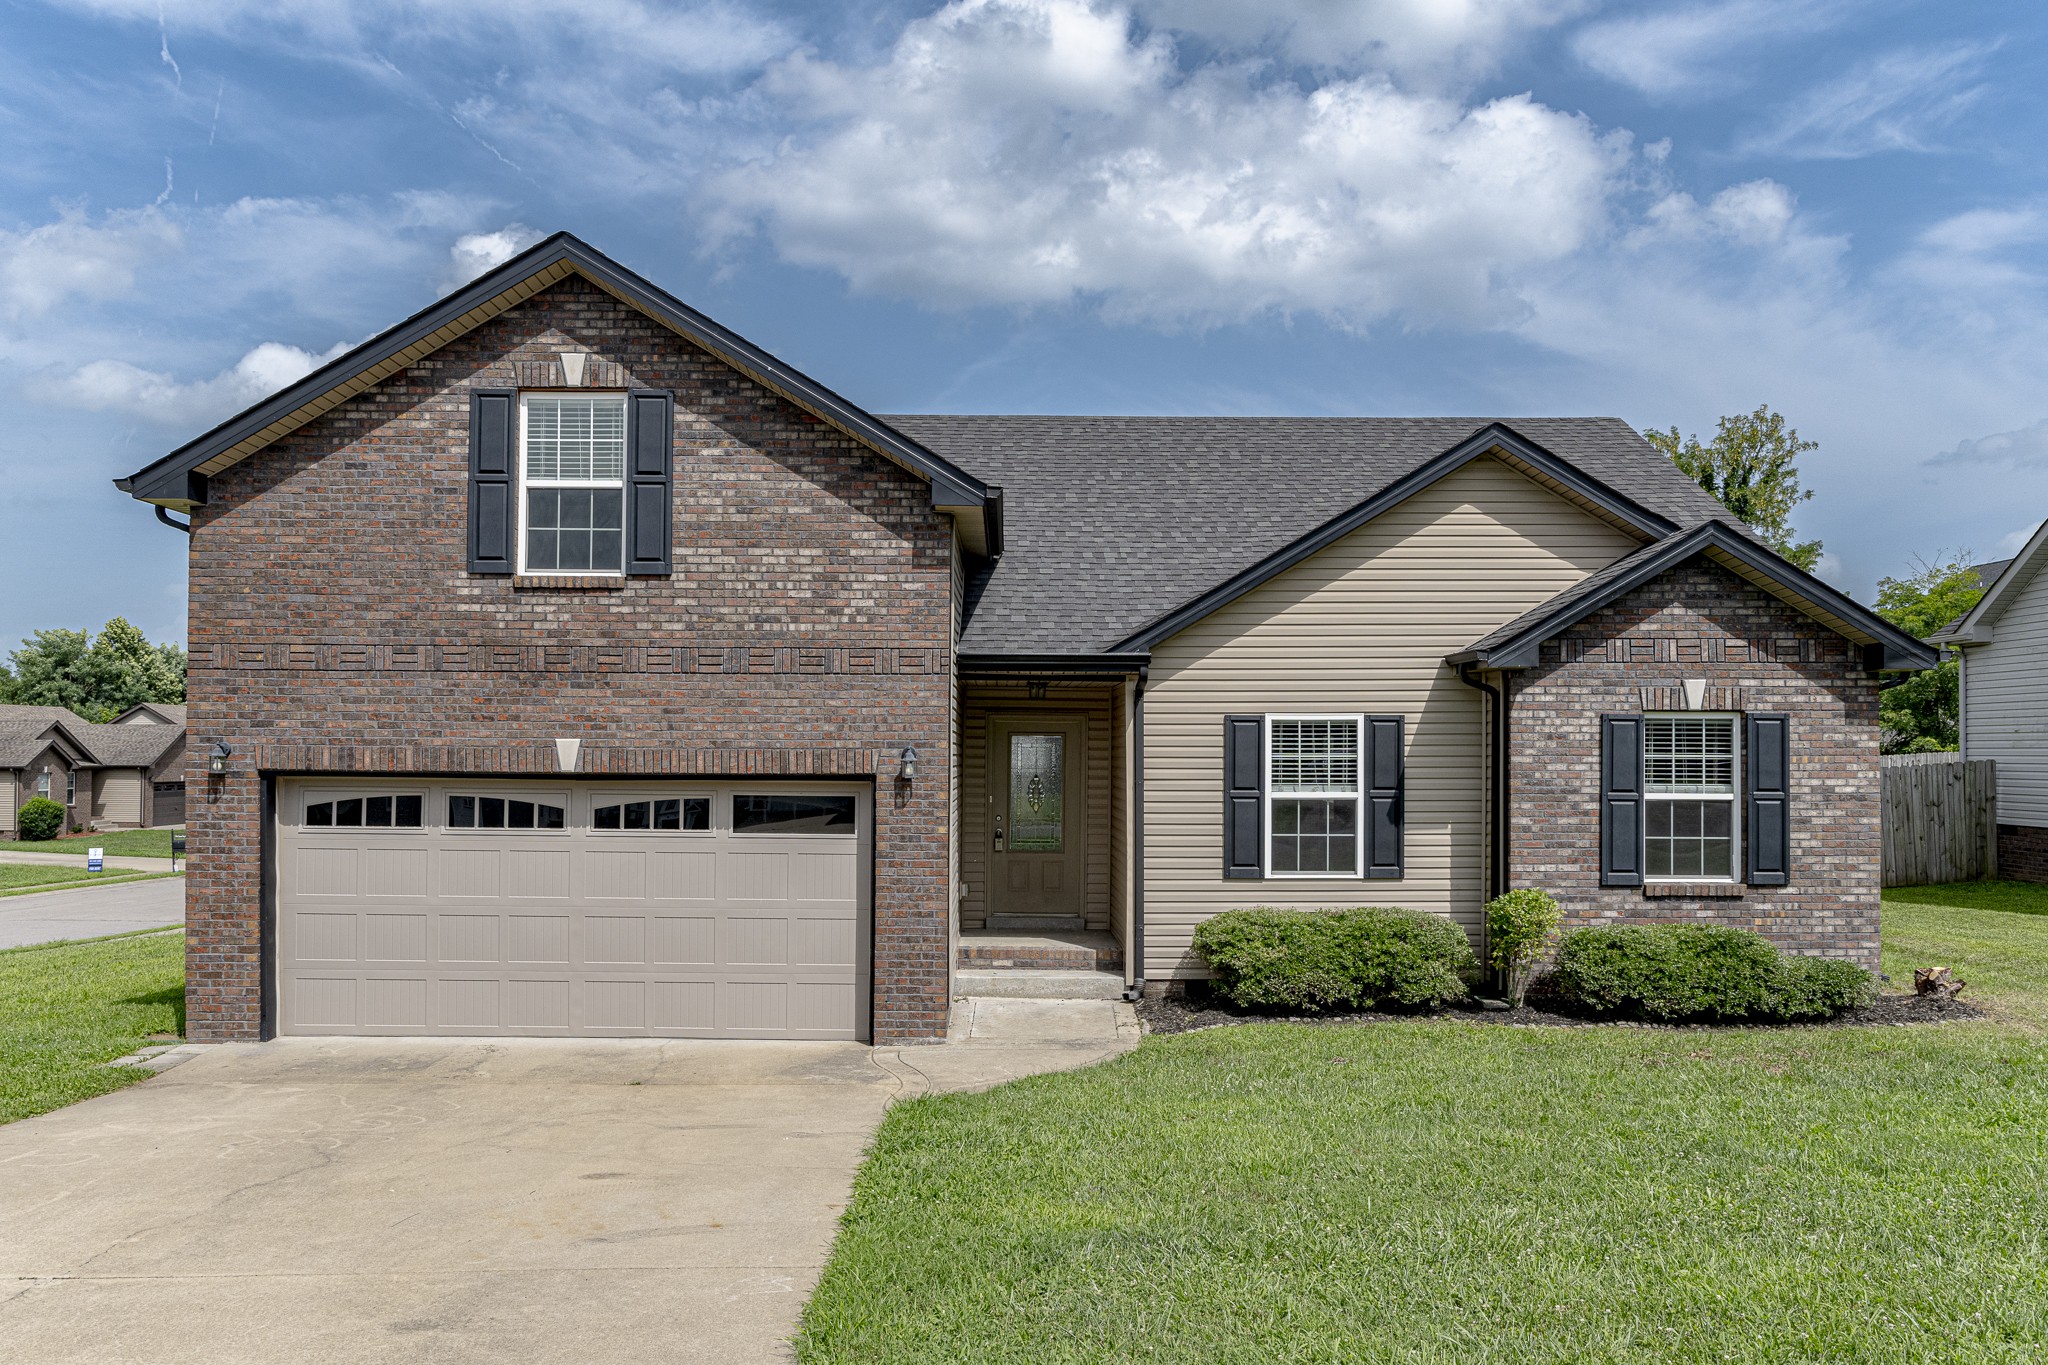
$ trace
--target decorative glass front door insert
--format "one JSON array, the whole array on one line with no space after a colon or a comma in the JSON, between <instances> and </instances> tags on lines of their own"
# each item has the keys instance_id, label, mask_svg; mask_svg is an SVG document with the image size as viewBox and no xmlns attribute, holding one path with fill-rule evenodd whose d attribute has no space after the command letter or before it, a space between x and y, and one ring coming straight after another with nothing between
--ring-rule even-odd
<instances>
[{"instance_id":1,"label":"decorative glass front door insert","mask_svg":"<svg viewBox=\"0 0 2048 1365\"><path fill-rule=\"evenodd\" d=\"M1019 852L1060 852L1064 846L1064 734L1013 733L1010 737L1010 849Z\"/></svg>"}]
</instances>

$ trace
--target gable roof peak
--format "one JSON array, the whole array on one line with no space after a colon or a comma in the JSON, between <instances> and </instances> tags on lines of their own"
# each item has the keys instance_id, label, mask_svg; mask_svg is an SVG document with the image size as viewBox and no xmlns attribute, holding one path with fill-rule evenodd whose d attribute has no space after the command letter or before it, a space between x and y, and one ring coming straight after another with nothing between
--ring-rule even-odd
<instances>
[{"instance_id":1,"label":"gable roof peak","mask_svg":"<svg viewBox=\"0 0 2048 1365\"><path fill-rule=\"evenodd\" d=\"M206 480L572 273L657 321L811 415L931 483L934 508L979 516L991 497L982 481L565 231L556 232L390 328L131 475L114 481L121 490L159 507L187 511L206 502Z\"/></svg>"}]
</instances>

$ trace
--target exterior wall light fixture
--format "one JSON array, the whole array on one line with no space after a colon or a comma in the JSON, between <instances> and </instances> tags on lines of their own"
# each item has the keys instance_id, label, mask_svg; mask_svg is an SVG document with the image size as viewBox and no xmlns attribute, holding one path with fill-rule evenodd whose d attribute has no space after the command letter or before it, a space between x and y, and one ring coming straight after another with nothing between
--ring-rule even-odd
<instances>
[{"instance_id":1,"label":"exterior wall light fixture","mask_svg":"<svg viewBox=\"0 0 2048 1365\"><path fill-rule=\"evenodd\" d=\"M209 753L208 771L212 774L225 774L227 770L227 760L233 752L231 746L224 741L216 741Z\"/></svg>"},{"instance_id":2,"label":"exterior wall light fixture","mask_svg":"<svg viewBox=\"0 0 2048 1365\"><path fill-rule=\"evenodd\" d=\"M899 778L907 782L916 780L918 756L914 747L907 746L901 752L900 759Z\"/></svg>"}]
</instances>

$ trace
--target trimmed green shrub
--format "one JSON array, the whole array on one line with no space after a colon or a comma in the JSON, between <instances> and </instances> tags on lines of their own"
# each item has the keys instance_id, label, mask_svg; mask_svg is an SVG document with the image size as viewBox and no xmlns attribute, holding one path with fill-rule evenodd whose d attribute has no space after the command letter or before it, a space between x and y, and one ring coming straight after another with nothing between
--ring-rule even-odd
<instances>
[{"instance_id":1,"label":"trimmed green shrub","mask_svg":"<svg viewBox=\"0 0 2048 1365\"><path fill-rule=\"evenodd\" d=\"M1798 955L1783 955L1766 1008L1770 1016L1788 1020L1832 1017L1854 1007L1869 1004L1875 994L1875 980L1867 970L1840 959Z\"/></svg>"},{"instance_id":2,"label":"trimmed green shrub","mask_svg":"<svg viewBox=\"0 0 2048 1365\"><path fill-rule=\"evenodd\" d=\"M1762 935L1727 927L1696 925L1634 925L1579 929L1564 935L1551 983L1562 999L1587 1010L1664 1021L1824 1018L1865 1000L1872 988L1869 973L1851 963L1822 959L1785 957Z\"/></svg>"},{"instance_id":3,"label":"trimmed green shrub","mask_svg":"<svg viewBox=\"0 0 2048 1365\"><path fill-rule=\"evenodd\" d=\"M1500 974L1509 1000L1517 1007L1523 1004L1535 968L1556 943L1563 916L1556 900L1541 890L1518 888L1490 901L1485 908L1490 964Z\"/></svg>"},{"instance_id":4,"label":"trimmed green shrub","mask_svg":"<svg viewBox=\"0 0 2048 1365\"><path fill-rule=\"evenodd\" d=\"M17 816L17 829L22 839L39 841L54 838L63 828L67 812L64 806L46 797L35 797L20 807Z\"/></svg>"},{"instance_id":5,"label":"trimmed green shrub","mask_svg":"<svg viewBox=\"0 0 2048 1365\"><path fill-rule=\"evenodd\" d=\"M1382 1003L1431 1008L1468 994L1462 974L1476 968L1476 959L1464 931L1446 917L1404 909L1363 907L1330 912L1257 908L1224 912L1204 922L1194 933L1194 947L1214 970L1218 991L1240 1007L1320 1011L1335 1008L1370 1008Z\"/></svg>"}]
</instances>

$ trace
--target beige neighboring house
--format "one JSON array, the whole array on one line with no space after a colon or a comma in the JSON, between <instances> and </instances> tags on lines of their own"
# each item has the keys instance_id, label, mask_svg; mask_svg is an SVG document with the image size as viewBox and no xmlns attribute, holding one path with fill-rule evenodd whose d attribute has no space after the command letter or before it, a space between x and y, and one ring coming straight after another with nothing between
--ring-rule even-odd
<instances>
[{"instance_id":1,"label":"beige neighboring house","mask_svg":"<svg viewBox=\"0 0 2048 1365\"><path fill-rule=\"evenodd\" d=\"M179 826L184 823L185 706L146 703L132 708L108 724L94 724L61 707L0 705L0 836L13 837L17 830L17 811L28 801L42 795L67 806L71 830Z\"/></svg>"}]
</instances>

